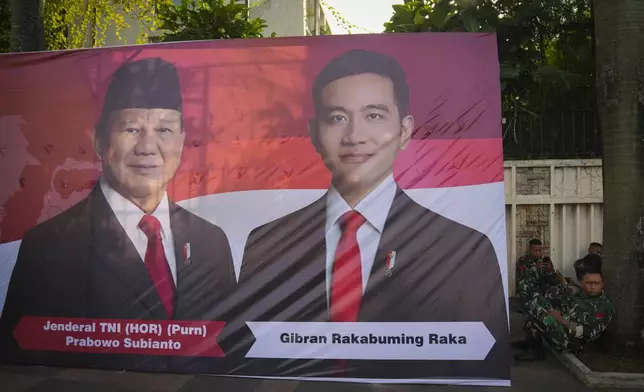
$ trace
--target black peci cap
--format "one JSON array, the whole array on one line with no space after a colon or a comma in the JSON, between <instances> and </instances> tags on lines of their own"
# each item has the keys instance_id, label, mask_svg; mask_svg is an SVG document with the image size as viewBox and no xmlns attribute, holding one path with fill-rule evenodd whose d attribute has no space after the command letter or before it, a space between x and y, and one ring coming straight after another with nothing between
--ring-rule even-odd
<instances>
[{"instance_id":1,"label":"black peci cap","mask_svg":"<svg viewBox=\"0 0 644 392\"><path fill-rule=\"evenodd\" d=\"M170 109L182 112L182 100L179 79L177 69L174 65L160 58L148 58L127 63L121 66L113 75L106 93L99 124L106 125L110 115L115 111L132 108L155 109Z\"/></svg>"}]
</instances>

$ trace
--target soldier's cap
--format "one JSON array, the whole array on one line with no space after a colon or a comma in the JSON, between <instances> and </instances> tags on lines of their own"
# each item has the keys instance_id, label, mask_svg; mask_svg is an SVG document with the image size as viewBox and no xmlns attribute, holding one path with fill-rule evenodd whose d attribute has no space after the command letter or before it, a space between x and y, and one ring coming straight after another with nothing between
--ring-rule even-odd
<instances>
[{"instance_id":1,"label":"soldier's cap","mask_svg":"<svg viewBox=\"0 0 644 392\"><path fill-rule=\"evenodd\" d=\"M110 115L115 111L132 108L153 109L170 109L182 112L182 98L177 68L172 64L160 58L156 57L124 63L113 75L106 93L99 124L106 125Z\"/></svg>"}]
</instances>

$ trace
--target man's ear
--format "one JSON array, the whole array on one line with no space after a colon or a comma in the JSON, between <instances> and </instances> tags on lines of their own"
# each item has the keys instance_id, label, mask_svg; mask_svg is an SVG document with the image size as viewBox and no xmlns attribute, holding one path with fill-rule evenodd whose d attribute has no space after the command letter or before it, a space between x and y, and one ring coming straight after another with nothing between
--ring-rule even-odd
<instances>
[{"instance_id":1,"label":"man's ear","mask_svg":"<svg viewBox=\"0 0 644 392\"><path fill-rule=\"evenodd\" d=\"M93 135L93 143L95 151L97 155L100 159L102 159L103 153L103 143L101 135L101 133L95 127Z\"/></svg>"},{"instance_id":2,"label":"man's ear","mask_svg":"<svg viewBox=\"0 0 644 392\"><path fill-rule=\"evenodd\" d=\"M182 128L180 134L182 142L183 144L185 141L186 133L184 128Z\"/></svg>"},{"instance_id":3,"label":"man's ear","mask_svg":"<svg viewBox=\"0 0 644 392\"><path fill-rule=\"evenodd\" d=\"M406 149L411 139L414 129L414 119L412 115L408 115L402 119L401 124L400 149L402 150Z\"/></svg>"},{"instance_id":4,"label":"man's ear","mask_svg":"<svg viewBox=\"0 0 644 392\"><path fill-rule=\"evenodd\" d=\"M181 156L183 153L184 148L185 150L186 137L186 133L184 129L182 127L180 135L181 140L180 145Z\"/></svg>"},{"instance_id":5,"label":"man's ear","mask_svg":"<svg viewBox=\"0 0 644 392\"><path fill-rule=\"evenodd\" d=\"M319 137L319 129L318 124L316 119L311 119L308 123L308 132L311 139L311 141L314 147L318 153L321 153Z\"/></svg>"}]
</instances>

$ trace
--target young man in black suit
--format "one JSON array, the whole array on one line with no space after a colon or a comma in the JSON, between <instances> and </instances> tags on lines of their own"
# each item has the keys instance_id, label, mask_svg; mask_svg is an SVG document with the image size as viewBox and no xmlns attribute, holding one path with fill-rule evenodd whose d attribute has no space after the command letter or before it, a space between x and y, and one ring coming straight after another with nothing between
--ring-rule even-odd
<instances>
[{"instance_id":1,"label":"young man in black suit","mask_svg":"<svg viewBox=\"0 0 644 392\"><path fill-rule=\"evenodd\" d=\"M348 360L339 372L336 361L300 360L247 360L236 372L281 376L312 376L335 375L370 378L486 378L509 379L510 353L507 311L500 268L491 242L484 234L440 215L416 203L401 190L392 177L396 155L410 143L415 121L408 112L409 91L404 70L396 60L383 54L361 50L353 50L333 59L317 76L312 89L316 118L310 122L311 140L332 175L332 186L323 197L306 207L253 230L246 243L237 294L241 321L402 322L483 322L496 342L484 361L420 361Z\"/></svg>"},{"instance_id":2,"label":"young man in black suit","mask_svg":"<svg viewBox=\"0 0 644 392\"><path fill-rule=\"evenodd\" d=\"M107 92L100 120L96 127L95 148L102 161L103 173L97 185L85 199L61 214L30 229L24 236L10 282L0 322L0 354L6 361L61 366L93 366L119 369L157 371L193 371L200 362L195 358L109 354L73 354L21 350L11 333L23 316L157 320L194 320L225 321L220 304L236 286L232 256L226 235L220 228L198 217L169 200L165 189L180 164L185 135L183 128L182 102L178 73L176 67L158 57L125 63L114 74ZM208 367L212 372L224 365L223 360L214 360Z\"/></svg>"}]
</instances>

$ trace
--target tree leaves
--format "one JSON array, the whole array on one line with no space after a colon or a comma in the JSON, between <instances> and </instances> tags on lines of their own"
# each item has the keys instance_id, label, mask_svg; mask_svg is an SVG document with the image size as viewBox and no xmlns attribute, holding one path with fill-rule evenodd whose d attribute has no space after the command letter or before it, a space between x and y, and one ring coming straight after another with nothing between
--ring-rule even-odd
<instances>
[{"instance_id":1,"label":"tree leaves","mask_svg":"<svg viewBox=\"0 0 644 392\"><path fill-rule=\"evenodd\" d=\"M249 8L242 4L229 0L182 0L179 4L167 3L161 5L158 12L159 28L163 33L155 40L164 42L198 40L263 37L263 30L267 27L265 20L258 18L250 18L249 13Z\"/></svg>"},{"instance_id":2,"label":"tree leaves","mask_svg":"<svg viewBox=\"0 0 644 392\"><path fill-rule=\"evenodd\" d=\"M11 46L11 17L10 13L9 0L0 0L0 53L10 52Z\"/></svg>"},{"instance_id":3,"label":"tree leaves","mask_svg":"<svg viewBox=\"0 0 644 392\"><path fill-rule=\"evenodd\" d=\"M500 82L504 93L504 105L509 106L516 104L518 96L520 104L540 108L561 106L562 102L589 107L594 99L594 58L592 52L592 17L590 11L591 0L427 0L423 1L413 0L392 7L394 12L389 22L384 24L386 32L442 32L447 31L496 32L501 66Z\"/></svg>"},{"instance_id":4,"label":"tree leaves","mask_svg":"<svg viewBox=\"0 0 644 392\"><path fill-rule=\"evenodd\" d=\"M103 46L106 42L108 31L112 32L124 44L139 44L158 41L261 37L266 24L262 19L248 17L249 8L232 0L182 0L179 5L174 5L172 0L47 0L45 4L44 19L45 38L48 51ZM9 52L11 26L8 0L0 0L0 52ZM129 20L137 21L138 29L136 42L129 42L121 36L121 32L134 28Z\"/></svg>"},{"instance_id":5,"label":"tree leaves","mask_svg":"<svg viewBox=\"0 0 644 392\"><path fill-rule=\"evenodd\" d=\"M44 20L45 36L48 50L58 50L88 47L99 47L105 44L108 30L113 31L117 38L121 39L121 32L133 27L126 19L126 15L133 19L138 21L139 29L136 42L129 42L123 39L123 44L147 43L149 35L153 34L156 27L155 7L173 1L171 0L46 0L45 5L45 15Z\"/></svg>"}]
</instances>

